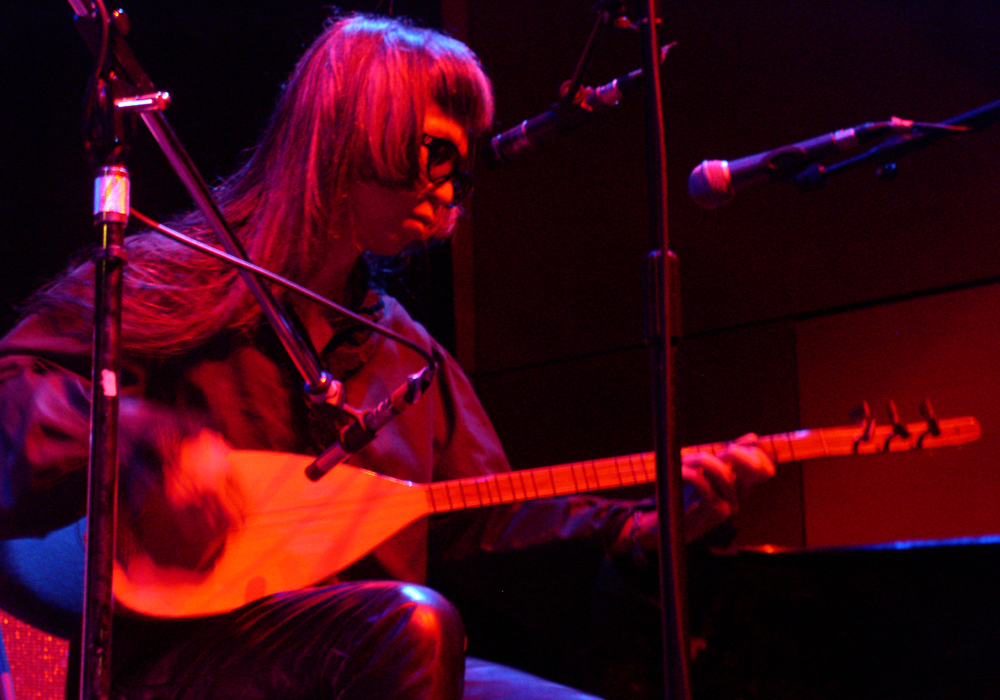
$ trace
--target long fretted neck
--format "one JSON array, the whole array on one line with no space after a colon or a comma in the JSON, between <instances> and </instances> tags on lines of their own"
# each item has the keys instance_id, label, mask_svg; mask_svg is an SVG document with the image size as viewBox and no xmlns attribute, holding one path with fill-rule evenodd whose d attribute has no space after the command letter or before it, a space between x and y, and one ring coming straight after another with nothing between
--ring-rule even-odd
<instances>
[{"instance_id":1,"label":"long fretted neck","mask_svg":"<svg viewBox=\"0 0 1000 700\"><path fill-rule=\"evenodd\" d=\"M443 512L559 496L647 483L655 479L655 461L653 452L532 469L427 484L427 488L434 512Z\"/></svg>"},{"instance_id":2,"label":"long fretted neck","mask_svg":"<svg viewBox=\"0 0 1000 700\"><path fill-rule=\"evenodd\" d=\"M652 482L656 477L654 452L629 455L425 484L433 512L437 513L622 487ZM979 438L979 425L974 417L940 420L936 436L930 432L927 423L913 423L905 426L905 438L892 426L881 426L867 433L857 426L802 430L762 436L755 443L775 464L822 457L902 451L960 444ZM719 453L733 443L716 442L682 448L682 455L697 452Z\"/></svg>"}]
</instances>

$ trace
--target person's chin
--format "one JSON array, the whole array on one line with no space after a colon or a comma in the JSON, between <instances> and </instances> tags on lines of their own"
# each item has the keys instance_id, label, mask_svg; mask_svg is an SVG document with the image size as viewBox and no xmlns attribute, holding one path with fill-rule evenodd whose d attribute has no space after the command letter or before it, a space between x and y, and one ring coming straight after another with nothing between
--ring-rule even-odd
<instances>
[{"instance_id":1,"label":"person's chin","mask_svg":"<svg viewBox=\"0 0 1000 700\"><path fill-rule=\"evenodd\" d=\"M423 240L429 236L430 226L427 222L416 218L408 218L404 220L402 227L404 238L418 239Z\"/></svg>"},{"instance_id":2,"label":"person's chin","mask_svg":"<svg viewBox=\"0 0 1000 700\"><path fill-rule=\"evenodd\" d=\"M380 245L370 248L371 252L383 257L392 257L402 254L410 254L425 249L429 243L430 233L429 228L421 221L414 219L408 219L403 222L398 231L390 236L384 237Z\"/></svg>"},{"instance_id":3,"label":"person's chin","mask_svg":"<svg viewBox=\"0 0 1000 700\"><path fill-rule=\"evenodd\" d=\"M416 226L409 228L404 226L404 243L401 254L411 254L423 251L430 247L438 245L447 241L449 237L448 234L434 227L428 226L418 221Z\"/></svg>"},{"instance_id":4,"label":"person's chin","mask_svg":"<svg viewBox=\"0 0 1000 700\"><path fill-rule=\"evenodd\" d=\"M402 226L402 233L401 238L408 250L415 246L421 246L430 244L435 242L437 238L436 233L436 227L420 219L407 219Z\"/></svg>"}]
</instances>

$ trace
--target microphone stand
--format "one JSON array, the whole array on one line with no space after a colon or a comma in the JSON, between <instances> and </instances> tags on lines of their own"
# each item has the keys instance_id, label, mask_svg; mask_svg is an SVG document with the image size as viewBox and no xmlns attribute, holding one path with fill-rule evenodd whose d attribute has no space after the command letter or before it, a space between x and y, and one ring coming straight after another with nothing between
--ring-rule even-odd
<instances>
[{"instance_id":1,"label":"microphone stand","mask_svg":"<svg viewBox=\"0 0 1000 700\"><path fill-rule=\"evenodd\" d=\"M101 247L95 255L94 328L92 359L91 431L87 499L88 530L87 534L79 696L83 700L102 700L110 695L110 655L113 607L112 586L117 496L118 381L121 363L120 353L122 278L125 264L124 231L128 216L129 183L125 160L133 125L116 103L125 96L136 94L137 89L125 82L116 70L114 51L110 49L116 31L102 4L99 13L80 19L78 26L98 58L88 103L88 131L86 151L95 175L94 221L101 234Z\"/></svg>"},{"instance_id":2,"label":"microphone stand","mask_svg":"<svg viewBox=\"0 0 1000 700\"><path fill-rule=\"evenodd\" d=\"M287 282L247 262L246 252L230 228L205 182L161 112L170 102L169 94L157 92L124 40L129 25L122 10L108 15L101 0L93 0L93 9L83 0L68 0L77 15L76 26L98 60L100 119L94 121L93 134L87 144L92 160L104 156L95 183L95 221L102 229L102 248L95 256L95 335L92 376L91 452L88 479L88 529L79 699L104 700L110 696L110 661L113 608L112 578L114 558L117 491L118 381L121 363L121 304L125 258L124 231L129 213L127 172L123 164L134 115L140 115L229 256L177 234L176 239L234 263L304 381L304 392L320 417L340 426L340 440L320 456L309 478L317 479L376 437L377 430L420 398L433 380L440 356L295 284L296 291L372 328L419 354L429 363L371 411L359 412L346 405L343 385L322 368L317 356L275 299L264 280Z\"/></svg>"},{"instance_id":3,"label":"microphone stand","mask_svg":"<svg viewBox=\"0 0 1000 700\"><path fill-rule=\"evenodd\" d=\"M660 527L660 581L663 645L663 666L665 695L672 700L687 700L691 698L687 620L686 572L683 524L683 487L681 473L680 449L677 442L674 409L674 329L680 326L674 316L678 305L673 302L676 272L670 262L667 214L667 170L659 64L660 51L657 40L655 0L640 3L644 15L640 20L646 132L650 231L650 251L648 255L645 280L646 333L651 353L657 505Z\"/></svg>"},{"instance_id":4,"label":"microphone stand","mask_svg":"<svg viewBox=\"0 0 1000 700\"><path fill-rule=\"evenodd\" d=\"M686 573L683 526L683 488L679 446L677 442L674 411L673 345L679 329L676 259L669 250L667 218L666 159L659 66L666 51L659 48L656 32L655 0L647 0L640 25L642 40L642 75L645 97L648 188L649 194L650 248L644 272L644 307L645 335L651 352L657 506L660 525L660 574L662 613L664 687L670 700L690 700L690 681L688 663ZM570 129L580 123L588 112L574 103L595 37L611 17L613 5L619 10L621 3L606 0L597 6L599 15L571 80L567 82L560 102L551 110L491 139L490 150L494 164L501 164L532 148L553 133ZM617 16L614 23L620 27L625 18Z\"/></svg>"},{"instance_id":5,"label":"microphone stand","mask_svg":"<svg viewBox=\"0 0 1000 700\"><path fill-rule=\"evenodd\" d=\"M890 137L863 153L827 166L813 164L790 180L801 189L809 190L824 185L832 175L872 162L878 164L879 179L891 179L896 173L895 161L904 156L927 147L954 133L982 130L1000 120L1000 100L937 123L915 125L912 131Z\"/></svg>"},{"instance_id":6,"label":"microphone stand","mask_svg":"<svg viewBox=\"0 0 1000 700\"><path fill-rule=\"evenodd\" d=\"M135 114L140 114L222 244L234 256L246 259L246 253L230 229L203 180L160 111L169 104L169 95L157 92L124 40L129 25L123 11L108 14L101 0L94 0L92 7L82 0L69 0L76 16L76 27L97 58L94 92L88 103L93 116L86 149L95 169L95 224L100 228L102 245L95 258L94 344L92 359L91 434L87 505L88 526L84 589L79 699L104 700L110 696L113 602L112 577L116 536L118 457L118 390L121 362L121 326L123 271L125 264L124 232L129 212L128 174L124 165ZM239 270L305 382L306 392L315 405L340 405L343 401L343 386L323 370L313 352L283 312L270 291L253 272Z\"/></svg>"}]
</instances>

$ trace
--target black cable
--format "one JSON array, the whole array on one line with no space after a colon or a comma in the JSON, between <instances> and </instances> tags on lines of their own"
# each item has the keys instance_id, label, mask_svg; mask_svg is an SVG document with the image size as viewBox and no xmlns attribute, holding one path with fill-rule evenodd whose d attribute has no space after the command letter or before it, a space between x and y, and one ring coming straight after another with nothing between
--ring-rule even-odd
<instances>
[{"instance_id":1,"label":"black cable","mask_svg":"<svg viewBox=\"0 0 1000 700\"><path fill-rule=\"evenodd\" d=\"M149 218L134 209L130 209L131 215L156 231L192 248L243 269L250 271L337 312L395 341L417 353L432 365L437 363L431 354L409 339L372 321L364 316L356 313L300 285L245 260L228 254L214 247L196 240Z\"/></svg>"}]
</instances>

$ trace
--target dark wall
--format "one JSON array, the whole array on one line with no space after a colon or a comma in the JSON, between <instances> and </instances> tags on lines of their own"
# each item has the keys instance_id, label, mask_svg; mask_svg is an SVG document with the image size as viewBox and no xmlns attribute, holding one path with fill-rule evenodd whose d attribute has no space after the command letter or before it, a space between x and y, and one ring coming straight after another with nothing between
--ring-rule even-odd
<instances>
[{"instance_id":1,"label":"dark wall","mask_svg":"<svg viewBox=\"0 0 1000 700\"><path fill-rule=\"evenodd\" d=\"M999 10L994 3L933 0L853 3L711 1L663 4L662 39L679 42L663 63L671 247L680 256L685 338L679 349L677 405L681 443L730 438L750 429L762 433L848 421L848 412L867 397L883 421L885 395L911 397L931 383L955 389L939 409L955 415L985 410L957 388L969 355L990 362L975 346L952 344L952 353L878 385L827 359L853 356L839 329L822 336L809 324L807 344L797 338L811 318L837 317L842 327L853 328L855 310L875 304L891 319L894 302L993 281L1000 275L1000 250L994 238L1000 217L999 128L951 137L900 162L896 180L879 182L872 166L841 174L821 191L801 194L788 185L757 185L720 210L701 210L687 196L687 175L702 160L740 157L890 115L935 122L1000 99ZM480 173L473 209L471 243L455 242L473 288L457 288L459 350L517 465L650 449L652 434L642 334L640 276L648 244L642 99L635 99L508 169ZM591 2L468 2L468 41L481 55L497 86L499 127L506 128L549 107L561 82L570 76L592 22ZM792 464L743 508L742 541L805 544L810 505L800 469ZM619 31L599 44L587 83L599 84L640 65L636 35ZM945 512L922 509L922 534L954 535L966 528ZM953 329L927 322L904 351L929 358L919 345ZM914 528L875 526L878 514L868 516L868 538L917 536ZM1000 527L989 505L978 500L977 530ZM864 505L849 499L813 503L847 513ZM898 398L905 420L917 420L916 402ZM974 459L996 472L988 443ZM853 480L838 493L862 496L865 483ZM989 364L975 368L986 387L995 376ZM933 489L920 498L920 507L935 499ZM889 468L889 482L904 475Z\"/></svg>"},{"instance_id":2,"label":"dark wall","mask_svg":"<svg viewBox=\"0 0 1000 700\"><path fill-rule=\"evenodd\" d=\"M998 99L1000 81L995 44L1000 11L991 3L870 2L845 8L842 3L701 2L689 7L667 2L661 35L678 43L663 65L670 185L671 241L682 262L686 331L693 334L997 275L1000 260L991 242L998 190L994 158L1000 130L949 140L900 164L901 176L889 185L877 183L869 169L842 176L824 191L803 196L785 187L757 187L716 212L699 210L686 194L687 173L704 158L736 158L841 128L894 116L938 121ZM517 348L502 361L480 361L482 371L556 354L578 354L580 350L562 330L578 327L577 314L549 314L548 305L527 303L536 290L554 303L613 316L635 293L634 257L645 248L645 190L641 102L638 98L510 171L483 175L477 206L476 247L491 253L480 265L476 293L484 307L504 309L477 328L479 354L493 357L512 323L540 326L534 352ZM499 121L504 128L547 108L560 82L570 76L590 23L589 3L569 0L552 3L471 3L470 39L495 78ZM602 44L589 79L598 84L638 65L638 43L632 34L618 34ZM609 338L637 338L637 323L623 320L588 339L586 350L617 344ZM523 274L513 280L502 272L516 260ZM539 286L516 293L525 276ZM503 296L507 305L488 303Z\"/></svg>"}]
</instances>

